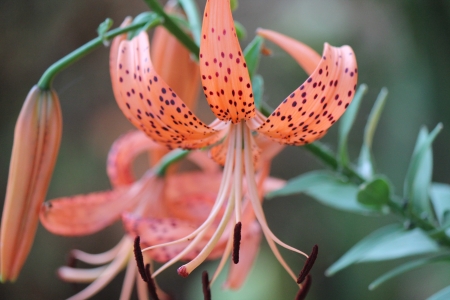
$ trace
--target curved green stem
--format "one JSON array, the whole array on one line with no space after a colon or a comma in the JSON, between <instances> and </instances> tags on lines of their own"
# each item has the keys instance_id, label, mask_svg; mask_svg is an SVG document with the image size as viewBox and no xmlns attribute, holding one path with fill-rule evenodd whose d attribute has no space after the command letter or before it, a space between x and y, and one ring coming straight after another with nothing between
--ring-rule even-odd
<instances>
[{"instance_id":1,"label":"curved green stem","mask_svg":"<svg viewBox=\"0 0 450 300\"><path fill-rule=\"evenodd\" d=\"M182 159L187 155L188 155L190 151L188 150L176 149L166 154L155 167L155 174L160 177L164 176L169 166L178 161Z\"/></svg>"},{"instance_id":2,"label":"curved green stem","mask_svg":"<svg viewBox=\"0 0 450 300\"><path fill-rule=\"evenodd\" d=\"M137 23L124 27L114 29L106 33L102 36L97 37L54 63L47 69L41 77L38 83L39 88L43 90L50 90L52 82L55 76L60 72L77 61L91 52L96 48L102 45L105 40L108 41L117 36L124 33L141 28L141 27L146 26L153 27L159 25L161 21L160 19L156 19L150 24L145 21Z\"/></svg>"},{"instance_id":3,"label":"curved green stem","mask_svg":"<svg viewBox=\"0 0 450 300\"><path fill-rule=\"evenodd\" d=\"M200 50L198 45L193 41L191 37L182 30L175 22L172 17L165 13L163 8L157 0L144 0L151 9L159 15L162 19L162 25L171 33L191 52L198 57Z\"/></svg>"}]
</instances>

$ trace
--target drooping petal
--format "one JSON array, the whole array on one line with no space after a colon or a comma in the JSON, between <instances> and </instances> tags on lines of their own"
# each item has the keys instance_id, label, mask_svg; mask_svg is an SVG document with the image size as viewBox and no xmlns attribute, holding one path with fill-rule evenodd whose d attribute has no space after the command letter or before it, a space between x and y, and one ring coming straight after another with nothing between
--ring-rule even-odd
<instances>
[{"instance_id":1,"label":"drooping petal","mask_svg":"<svg viewBox=\"0 0 450 300\"><path fill-rule=\"evenodd\" d=\"M293 145L301 145L313 142L323 136L328 128L337 121L344 112L352 100L356 89L357 77L357 65L355 56L352 49L348 46L343 46L338 48L325 44L323 55L319 64L309 78L297 89L288 96L257 130L259 132L281 143Z\"/></svg>"},{"instance_id":2,"label":"drooping petal","mask_svg":"<svg viewBox=\"0 0 450 300\"><path fill-rule=\"evenodd\" d=\"M165 82L155 70L150 59L148 36L146 32L142 32L130 41L122 41L119 47L119 54L116 69L114 73L116 77L112 79L117 87L116 100L123 112L133 124L157 142L165 145L170 148L184 148L188 149L203 147L215 142L220 138L215 130L200 121Z\"/></svg>"},{"instance_id":3,"label":"drooping petal","mask_svg":"<svg viewBox=\"0 0 450 300\"><path fill-rule=\"evenodd\" d=\"M145 197L146 193L151 193L155 182L153 177L147 178L145 174L142 179L129 187L120 187L111 191L61 198L49 201L43 204L40 211L40 218L41 222L46 229L55 234L69 236L76 236L92 234L104 228L120 218L122 213L135 206L138 201Z\"/></svg>"},{"instance_id":4,"label":"drooping petal","mask_svg":"<svg viewBox=\"0 0 450 300\"><path fill-rule=\"evenodd\" d=\"M202 82L204 93L212 110L217 117L224 121L230 120L234 123L251 118L255 116L255 109L252 89L247 67L244 57L237 38L232 17L229 0L208 0L206 4L202 28L202 33L200 47L200 70L202 77Z\"/></svg>"},{"instance_id":5,"label":"drooping petal","mask_svg":"<svg viewBox=\"0 0 450 300\"><path fill-rule=\"evenodd\" d=\"M230 268L228 276L226 281L224 284L224 288L230 289L237 290L241 287L248 275L258 254L261 240L261 230L257 222L253 222L247 226L243 226L243 231L242 233L243 237L239 253L240 259L238 264L230 264Z\"/></svg>"},{"instance_id":6,"label":"drooping petal","mask_svg":"<svg viewBox=\"0 0 450 300\"><path fill-rule=\"evenodd\" d=\"M38 223L38 214L39 208L45 198L58 153L62 130L62 120L59 102L57 94L53 90L44 91L35 85L30 91L20 113L15 129L13 150L11 159L5 203L2 216L0 249L1 281L14 281L17 277L26 258L31 248Z\"/></svg>"},{"instance_id":7,"label":"drooping petal","mask_svg":"<svg viewBox=\"0 0 450 300\"><path fill-rule=\"evenodd\" d=\"M149 150L166 149L152 140L141 131L136 130L123 135L114 142L108 154L107 165L107 173L112 185L115 187L132 184L136 180L133 174L132 165L133 162L138 155L144 151Z\"/></svg>"},{"instance_id":8,"label":"drooping petal","mask_svg":"<svg viewBox=\"0 0 450 300\"><path fill-rule=\"evenodd\" d=\"M55 234L67 236L76 236L92 234L111 224L120 217L120 215L124 209L123 207L126 202L123 197L128 188L117 188L111 191L101 192L84 195L80 195L55 199L45 203L41 208L40 217L42 225L49 231Z\"/></svg>"},{"instance_id":9,"label":"drooping petal","mask_svg":"<svg viewBox=\"0 0 450 300\"><path fill-rule=\"evenodd\" d=\"M321 59L320 55L314 50L308 46L296 40L271 30L261 29L261 28L257 30L257 34L274 43L280 47L293 57L297 62L305 71L309 75L315 70Z\"/></svg>"}]
</instances>

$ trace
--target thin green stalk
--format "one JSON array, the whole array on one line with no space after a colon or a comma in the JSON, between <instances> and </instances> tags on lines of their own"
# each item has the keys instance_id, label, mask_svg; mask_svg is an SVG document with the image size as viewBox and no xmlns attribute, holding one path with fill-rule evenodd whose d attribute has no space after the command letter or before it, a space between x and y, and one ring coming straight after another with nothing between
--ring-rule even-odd
<instances>
[{"instance_id":1,"label":"thin green stalk","mask_svg":"<svg viewBox=\"0 0 450 300\"><path fill-rule=\"evenodd\" d=\"M41 77L38 83L39 88L43 90L50 90L52 82L55 76L60 72L77 61L91 52L96 48L102 45L105 40L109 41L113 38L121 34L134 30L138 29L149 24L145 21L138 23L134 24L124 27L114 29L106 33L102 36L97 37L54 63L47 69ZM156 19L155 21L150 24L150 28L156 26L162 21L160 19Z\"/></svg>"},{"instance_id":2,"label":"thin green stalk","mask_svg":"<svg viewBox=\"0 0 450 300\"><path fill-rule=\"evenodd\" d=\"M178 161L184 158L191 151L187 150L177 149L166 154L155 167L155 174L160 177L164 176L169 166Z\"/></svg>"},{"instance_id":3,"label":"thin green stalk","mask_svg":"<svg viewBox=\"0 0 450 300\"><path fill-rule=\"evenodd\" d=\"M200 50L198 45L193 41L191 37L184 32L169 15L165 13L163 8L157 0L144 0L151 9L155 12L162 17L162 25L171 33L191 52L198 57Z\"/></svg>"}]
</instances>

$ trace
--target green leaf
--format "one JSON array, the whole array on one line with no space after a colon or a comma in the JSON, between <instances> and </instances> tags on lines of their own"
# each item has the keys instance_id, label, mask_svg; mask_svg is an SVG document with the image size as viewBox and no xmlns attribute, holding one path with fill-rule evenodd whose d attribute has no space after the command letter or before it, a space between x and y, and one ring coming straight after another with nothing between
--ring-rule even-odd
<instances>
[{"instance_id":1,"label":"green leaf","mask_svg":"<svg viewBox=\"0 0 450 300\"><path fill-rule=\"evenodd\" d=\"M259 36L255 36L255 37L247 46L244 50L244 57L247 64L247 67L251 80L255 74L256 74L260 59L261 52L261 48L264 40Z\"/></svg>"},{"instance_id":2,"label":"green leaf","mask_svg":"<svg viewBox=\"0 0 450 300\"><path fill-rule=\"evenodd\" d=\"M359 110L359 106L363 97L367 91L367 85L361 84L358 89L352 101L344 115L341 118L339 129L339 135L338 156L338 160L342 166L348 165L349 159L347 146L348 136L357 114L358 110Z\"/></svg>"},{"instance_id":3,"label":"green leaf","mask_svg":"<svg viewBox=\"0 0 450 300\"><path fill-rule=\"evenodd\" d=\"M108 41L105 35L113 25L113 20L109 18L108 18L98 26L97 31L98 34L101 38L105 46L108 45Z\"/></svg>"},{"instance_id":4,"label":"green leaf","mask_svg":"<svg viewBox=\"0 0 450 300\"><path fill-rule=\"evenodd\" d=\"M350 182L344 182L331 173L324 171L313 171L299 176L289 180L283 188L272 192L267 195L268 198L303 193L311 197L324 204L337 209L366 214L377 213L372 209L368 208L357 202L358 186Z\"/></svg>"},{"instance_id":5,"label":"green leaf","mask_svg":"<svg viewBox=\"0 0 450 300\"><path fill-rule=\"evenodd\" d=\"M234 11L238 8L239 4L238 0L230 0L230 2L231 10Z\"/></svg>"},{"instance_id":6,"label":"green leaf","mask_svg":"<svg viewBox=\"0 0 450 300\"><path fill-rule=\"evenodd\" d=\"M255 103L255 107L259 110L261 110L263 93L264 91L264 84L263 77L257 74L252 78L252 86L254 99Z\"/></svg>"},{"instance_id":7,"label":"green leaf","mask_svg":"<svg viewBox=\"0 0 450 300\"><path fill-rule=\"evenodd\" d=\"M450 257L447 253L446 255L442 256L429 257L421 259L406 263L386 273L379 277L375 280L369 285L369 290L373 290L383 283L397 276L414 269L425 265L437 262L446 261L450 261Z\"/></svg>"},{"instance_id":8,"label":"green leaf","mask_svg":"<svg viewBox=\"0 0 450 300\"><path fill-rule=\"evenodd\" d=\"M410 201L409 208L419 214L426 213L430 219L433 215L433 213L428 196L432 173L432 152L431 145L435 138L442 128L442 124L438 124L434 130L429 135L426 128L422 128L419 134L407 173L404 185L404 197Z\"/></svg>"},{"instance_id":9,"label":"green leaf","mask_svg":"<svg viewBox=\"0 0 450 300\"><path fill-rule=\"evenodd\" d=\"M447 287L441 290L437 293L433 295L426 299L429 300L446 300L450 299L450 286L447 286Z\"/></svg>"},{"instance_id":10,"label":"green leaf","mask_svg":"<svg viewBox=\"0 0 450 300\"><path fill-rule=\"evenodd\" d=\"M198 46L200 44L201 28L201 23L199 13L195 1L191 0L178 0L178 1L182 7L186 14L190 27L191 32L193 36L194 41Z\"/></svg>"},{"instance_id":11,"label":"green leaf","mask_svg":"<svg viewBox=\"0 0 450 300\"><path fill-rule=\"evenodd\" d=\"M383 109L387 98L388 92L386 88L382 88L377 98L369 116L365 128L364 135L364 139L360 154L358 161L358 170L361 175L366 178L371 178L374 173L373 160L372 151L372 147L373 137L376 129Z\"/></svg>"},{"instance_id":12,"label":"green leaf","mask_svg":"<svg viewBox=\"0 0 450 300\"><path fill-rule=\"evenodd\" d=\"M359 203L381 210L388 202L390 198L391 194L390 189L390 185L385 178L376 178L370 182L362 185L360 190L357 195L357 199Z\"/></svg>"},{"instance_id":13,"label":"green leaf","mask_svg":"<svg viewBox=\"0 0 450 300\"><path fill-rule=\"evenodd\" d=\"M246 38L247 34L245 27L240 23L238 21L234 21L235 28L238 39L242 40Z\"/></svg>"},{"instance_id":14,"label":"green leaf","mask_svg":"<svg viewBox=\"0 0 450 300\"><path fill-rule=\"evenodd\" d=\"M433 206L436 215L438 219L441 226L445 226L449 225L450 221L450 185L441 183L432 183L430 187L430 196Z\"/></svg>"},{"instance_id":15,"label":"green leaf","mask_svg":"<svg viewBox=\"0 0 450 300\"><path fill-rule=\"evenodd\" d=\"M399 225L395 224L384 227L378 230L366 237L355 245L325 272L328 276L333 274L354 263L388 260L415 255L435 252L439 251L439 247L437 243L429 237L421 230L418 228L411 230L406 230Z\"/></svg>"}]
</instances>

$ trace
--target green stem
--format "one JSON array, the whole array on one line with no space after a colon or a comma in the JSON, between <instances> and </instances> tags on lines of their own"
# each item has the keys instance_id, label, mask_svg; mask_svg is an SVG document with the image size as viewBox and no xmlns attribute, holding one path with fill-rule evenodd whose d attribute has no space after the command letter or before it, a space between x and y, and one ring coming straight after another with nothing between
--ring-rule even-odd
<instances>
[{"instance_id":1,"label":"green stem","mask_svg":"<svg viewBox=\"0 0 450 300\"><path fill-rule=\"evenodd\" d=\"M187 150L177 149L166 154L160 161L155 168L155 172L157 176L161 177L165 177L164 176L169 166L178 161L184 158L191 151Z\"/></svg>"},{"instance_id":2,"label":"green stem","mask_svg":"<svg viewBox=\"0 0 450 300\"><path fill-rule=\"evenodd\" d=\"M150 8L160 16L162 17L162 25L171 33L191 52L198 57L200 51L199 47L175 22L169 15L165 13L163 8L157 0L144 0Z\"/></svg>"},{"instance_id":3,"label":"green stem","mask_svg":"<svg viewBox=\"0 0 450 300\"><path fill-rule=\"evenodd\" d=\"M77 61L91 52L96 48L103 44L104 40L110 40L115 37L121 34L134 30L138 29L146 25L149 26L148 22L144 21L143 22L137 23L124 27L114 29L106 33L102 36L97 37L64 57L53 64L46 70L39 80L38 85L41 90L50 90L52 82L55 76L60 72ZM149 27L153 27L159 24L162 20L156 19Z\"/></svg>"}]
</instances>

